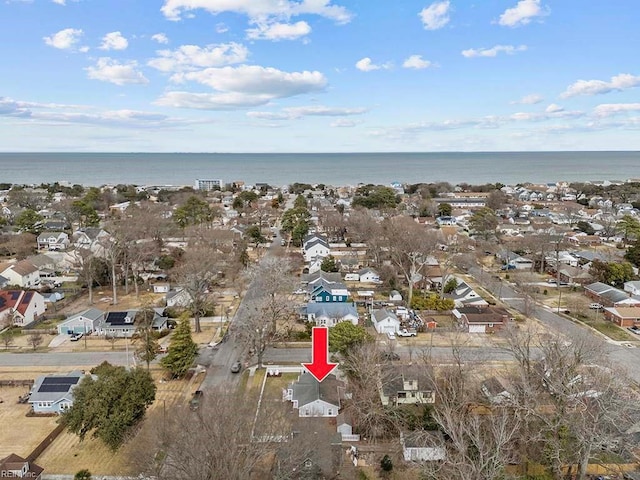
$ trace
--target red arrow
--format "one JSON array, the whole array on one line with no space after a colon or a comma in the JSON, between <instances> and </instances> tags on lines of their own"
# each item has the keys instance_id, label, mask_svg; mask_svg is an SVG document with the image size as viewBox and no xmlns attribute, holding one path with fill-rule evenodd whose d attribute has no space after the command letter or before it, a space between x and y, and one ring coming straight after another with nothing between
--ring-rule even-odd
<instances>
[{"instance_id":1,"label":"red arrow","mask_svg":"<svg viewBox=\"0 0 640 480\"><path fill-rule=\"evenodd\" d=\"M318 382L322 382L338 365L337 363L329 363L328 360L329 353L328 336L328 327L312 327L312 363L301 363Z\"/></svg>"}]
</instances>

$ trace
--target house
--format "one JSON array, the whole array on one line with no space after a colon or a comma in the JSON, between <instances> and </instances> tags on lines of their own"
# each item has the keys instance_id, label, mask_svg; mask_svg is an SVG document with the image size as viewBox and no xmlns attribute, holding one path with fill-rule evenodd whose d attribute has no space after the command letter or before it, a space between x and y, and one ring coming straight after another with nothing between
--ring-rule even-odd
<instances>
[{"instance_id":1,"label":"house","mask_svg":"<svg viewBox=\"0 0 640 480\"><path fill-rule=\"evenodd\" d=\"M103 245L112 236L107 232L101 228L93 227L89 227L80 229L72 234L72 242L75 247L89 250L94 253L100 254L103 250Z\"/></svg>"},{"instance_id":2,"label":"house","mask_svg":"<svg viewBox=\"0 0 640 480\"><path fill-rule=\"evenodd\" d=\"M107 312L102 320L98 321L96 331L99 335L120 338L131 338L139 326L135 324L138 310L131 310L129 311L121 311ZM163 308L154 308L155 314L152 323L152 329L159 331L167 328L167 318L162 315Z\"/></svg>"},{"instance_id":3,"label":"house","mask_svg":"<svg viewBox=\"0 0 640 480\"><path fill-rule=\"evenodd\" d=\"M304 242L303 247L303 253L305 262L309 262L313 259L317 257L326 257L330 255L330 248L329 244L325 238L318 236L314 235Z\"/></svg>"},{"instance_id":4,"label":"house","mask_svg":"<svg viewBox=\"0 0 640 480\"><path fill-rule=\"evenodd\" d=\"M65 375L45 375L37 378L31 390L28 402L31 406L34 413L55 413L60 414L73 405L73 391L85 375L83 372L75 371Z\"/></svg>"},{"instance_id":5,"label":"house","mask_svg":"<svg viewBox=\"0 0 640 480\"><path fill-rule=\"evenodd\" d=\"M307 267L310 274L316 272L321 271L323 260L324 262L324 257L319 256L310 260Z\"/></svg>"},{"instance_id":6,"label":"house","mask_svg":"<svg viewBox=\"0 0 640 480\"><path fill-rule=\"evenodd\" d=\"M442 433L438 431L416 430L409 432L400 432L400 441L403 453L403 459L408 462L443 461L446 457L446 449L442 446L444 442Z\"/></svg>"},{"instance_id":7,"label":"house","mask_svg":"<svg viewBox=\"0 0 640 480\"><path fill-rule=\"evenodd\" d=\"M389 295L388 299L392 302L401 302L403 299L402 295L396 290L392 290Z\"/></svg>"},{"instance_id":8,"label":"house","mask_svg":"<svg viewBox=\"0 0 640 480\"><path fill-rule=\"evenodd\" d=\"M593 278L588 271L577 267L573 267L566 265L568 266L563 266L559 269L558 274L560 278L560 282L570 284L579 284L583 285L587 283L590 283Z\"/></svg>"},{"instance_id":9,"label":"house","mask_svg":"<svg viewBox=\"0 0 640 480\"><path fill-rule=\"evenodd\" d=\"M69 238L67 234L63 232L42 232L37 238L37 247L39 251L43 250L54 251L59 251L66 250L70 243Z\"/></svg>"},{"instance_id":10,"label":"house","mask_svg":"<svg viewBox=\"0 0 640 480\"><path fill-rule=\"evenodd\" d=\"M453 300L456 307L464 307L471 306L484 307L488 306L488 302L487 302L469 286L466 282L458 280L458 284L455 290L449 294L444 296Z\"/></svg>"},{"instance_id":11,"label":"house","mask_svg":"<svg viewBox=\"0 0 640 480\"><path fill-rule=\"evenodd\" d=\"M311 297L311 301L320 303L337 302L346 302L350 296L346 286L342 283L336 282L318 281L313 287L310 292Z\"/></svg>"},{"instance_id":12,"label":"house","mask_svg":"<svg viewBox=\"0 0 640 480\"><path fill-rule=\"evenodd\" d=\"M10 285L15 285L24 288L34 288L40 284L40 274L39 269L30 262L26 260L22 260L17 263L0 267L0 274L8 280Z\"/></svg>"},{"instance_id":13,"label":"house","mask_svg":"<svg viewBox=\"0 0 640 480\"><path fill-rule=\"evenodd\" d=\"M640 299L631 297L625 292L614 287L600 282L596 282L585 286L584 287L584 292L589 298L601 304L606 307L625 307L640 306Z\"/></svg>"},{"instance_id":14,"label":"house","mask_svg":"<svg viewBox=\"0 0 640 480\"><path fill-rule=\"evenodd\" d=\"M319 271L312 273L303 275L301 282L302 284L313 285L322 280L329 282L342 282L342 277L340 273Z\"/></svg>"},{"instance_id":15,"label":"house","mask_svg":"<svg viewBox=\"0 0 640 480\"><path fill-rule=\"evenodd\" d=\"M640 296L640 281L629 281L624 283L623 290L629 294L631 296Z\"/></svg>"},{"instance_id":16,"label":"house","mask_svg":"<svg viewBox=\"0 0 640 480\"><path fill-rule=\"evenodd\" d=\"M631 307L608 307L604 308L604 318L611 321L621 327L631 327L640 324L640 307L636 306Z\"/></svg>"},{"instance_id":17,"label":"house","mask_svg":"<svg viewBox=\"0 0 640 480\"><path fill-rule=\"evenodd\" d=\"M75 334L79 333L88 334L92 332L97 331L99 326L104 319L105 312L95 308L91 308L71 316L57 326L58 334Z\"/></svg>"},{"instance_id":18,"label":"house","mask_svg":"<svg viewBox=\"0 0 640 480\"><path fill-rule=\"evenodd\" d=\"M500 404L509 400L513 397L505 387L502 380L496 377L492 377L482 382L481 387L482 392L492 404Z\"/></svg>"},{"instance_id":19,"label":"house","mask_svg":"<svg viewBox=\"0 0 640 480\"><path fill-rule=\"evenodd\" d=\"M2 290L0 293L0 321L3 322L9 319L14 325L21 326L29 325L34 322L37 318L45 313L46 309L44 298L40 293L32 291L14 290Z\"/></svg>"},{"instance_id":20,"label":"house","mask_svg":"<svg viewBox=\"0 0 640 480\"><path fill-rule=\"evenodd\" d=\"M492 333L498 330L506 324L510 320L510 315L506 309L498 307L491 307L481 308L477 306L464 306L466 307L456 308L452 311L452 314L459 324L465 328L470 333Z\"/></svg>"},{"instance_id":21,"label":"house","mask_svg":"<svg viewBox=\"0 0 640 480\"><path fill-rule=\"evenodd\" d=\"M23 458L15 454L10 454L10 455L0 460L0 478L20 478L32 480L41 480L44 469L38 465Z\"/></svg>"},{"instance_id":22,"label":"house","mask_svg":"<svg viewBox=\"0 0 640 480\"><path fill-rule=\"evenodd\" d=\"M400 329L401 324L397 317L394 313L390 312L385 309L380 309L372 311L371 320L377 332L381 334L392 333L397 333Z\"/></svg>"},{"instance_id":23,"label":"house","mask_svg":"<svg viewBox=\"0 0 640 480\"><path fill-rule=\"evenodd\" d=\"M340 401L344 387L344 382L339 381L334 374L328 375L322 382L318 382L309 372L303 371L297 381L290 384L283 393L284 400L293 402L293 408L298 410L298 417L337 417L341 406Z\"/></svg>"},{"instance_id":24,"label":"house","mask_svg":"<svg viewBox=\"0 0 640 480\"><path fill-rule=\"evenodd\" d=\"M358 271L359 278L359 282L364 283L381 283L380 279L379 274L370 268L364 268Z\"/></svg>"},{"instance_id":25,"label":"house","mask_svg":"<svg viewBox=\"0 0 640 480\"><path fill-rule=\"evenodd\" d=\"M409 404L431 404L435 403L435 394L427 377L423 369L413 366L387 366L382 368L380 377L379 392L382 404L386 406L390 405Z\"/></svg>"},{"instance_id":26,"label":"house","mask_svg":"<svg viewBox=\"0 0 640 480\"><path fill-rule=\"evenodd\" d=\"M165 297L166 307L181 307L185 308L192 304L192 300L191 296L188 291L182 288L171 290L166 293Z\"/></svg>"},{"instance_id":27,"label":"house","mask_svg":"<svg viewBox=\"0 0 640 480\"><path fill-rule=\"evenodd\" d=\"M358 324L359 317L355 303L346 302L324 303L318 303L310 302L303 309L301 318L307 321L313 322L318 326L325 326L332 327L341 322L348 321L354 325Z\"/></svg>"},{"instance_id":28,"label":"house","mask_svg":"<svg viewBox=\"0 0 640 480\"><path fill-rule=\"evenodd\" d=\"M45 304L53 304L58 302L64 299L66 295L62 292L51 292L49 293L42 293L42 295L44 299Z\"/></svg>"}]
</instances>

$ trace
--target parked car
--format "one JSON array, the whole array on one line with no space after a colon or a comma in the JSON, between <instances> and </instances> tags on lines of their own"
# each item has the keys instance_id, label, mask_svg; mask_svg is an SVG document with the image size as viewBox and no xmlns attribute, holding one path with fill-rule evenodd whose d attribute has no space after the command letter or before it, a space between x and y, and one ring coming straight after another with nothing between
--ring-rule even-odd
<instances>
[{"instance_id":1,"label":"parked car","mask_svg":"<svg viewBox=\"0 0 640 480\"><path fill-rule=\"evenodd\" d=\"M516 266L511 264L508 264L501 267L501 270L515 270L516 268Z\"/></svg>"},{"instance_id":2,"label":"parked car","mask_svg":"<svg viewBox=\"0 0 640 480\"><path fill-rule=\"evenodd\" d=\"M81 331L80 333L74 334L71 336L70 341L76 341L80 340L83 336L83 334Z\"/></svg>"},{"instance_id":3,"label":"parked car","mask_svg":"<svg viewBox=\"0 0 640 480\"><path fill-rule=\"evenodd\" d=\"M602 304L598 303L591 303L589 306L590 309L599 310L603 308L604 308Z\"/></svg>"},{"instance_id":4,"label":"parked car","mask_svg":"<svg viewBox=\"0 0 640 480\"><path fill-rule=\"evenodd\" d=\"M242 365L240 361L236 361L231 367L230 371L233 373L238 373L241 371Z\"/></svg>"},{"instance_id":5,"label":"parked car","mask_svg":"<svg viewBox=\"0 0 640 480\"><path fill-rule=\"evenodd\" d=\"M640 327L636 326L631 326L633 327L628 327L628 330L635 334L640 335Z\"/></svg>"},{"instance_id":6,"label":"parked car","mask_svg":"<svg viewBox=\"0 0 640 480\"><path fill-rule=\"evenodd\" d=\"M393 352L385 351L380 354L382 360L387 360L391 361L396 360L400 360L400 356L397 353Z\"/></svg>"},{"instance_id":7,"label":"parked car","mask_svg":"<svg viewBox=\"0 0 640 480\"><path fill-rule=\"evenodd\" d=\"M203 391L201 390L196 390L194 393L189 405L191 409L192 410L196 410L199 406L200 403L203 396Z\"/></svg>"},{"instance_id":8,"label":"parked car","mask_svg":"<svg viewBox=\"0 0 640 480\"><path fill-rule=\"evenodd\" d=\"M413 337L417 336L417 331L416 333L415 329L401 329L401 330L397 332L397 335L401 337Z\"/></svg>"}]
</instances>

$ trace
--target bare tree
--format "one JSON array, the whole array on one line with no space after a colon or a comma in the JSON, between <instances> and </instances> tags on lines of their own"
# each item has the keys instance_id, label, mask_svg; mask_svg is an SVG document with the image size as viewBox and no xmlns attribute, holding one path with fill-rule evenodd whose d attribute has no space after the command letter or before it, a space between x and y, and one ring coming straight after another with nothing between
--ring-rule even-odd
<instances>
[{"instance_id":1,"label":"bare tree","mask_svg":"<svg viewBox=\"0 0 640 480\"><path fill-rule=\"evenodd\" d=\"M44 342L44 338L42 334L38 332L34 332L34 333L29 334L27 338L27 341L34 351Z\"/></svg>"},{"instance_id":2,"label":"bare tree","mask_svg":"<svg viewBox=\"0 0 640 480\"><path fill-rule=\"evenodd\" d=\"M385 233L388 244L389 255L393 264L397 267L404 277L408 285L407 304L411 305L414 284L421 273L428 264L436 248L437 240L435 233L428 231L422 226L405 217L401 217L390 220L386 226Z\"/></svg>"},{"instance_id":3,"label":"bare tree","mask_svg":"<svg viewBox=\"0 0 640 480\"><path fill-rule=\"evenodd\" d=\"M188 294L190 298L190 307L195 323L195 332L201 332L200 317L212 306L209 294L210 290L219 274L220 268L223 262L220 254L215 250L201 246L195 246L186 251L180 263L172 271L172 275L178 285L180 285Z\"/></svg>"},{"instance_id":4,"label":"bare tree","mask_svg":"<svg viewBox=\"0 0 640 480\"><path fill-rule=\"evenodd\" d=\"M89 249L81 248L77 248L70 251L69 254L71 258L75 269L79 272L79 276L86 285L87 285L89 297L89 303L93 305L93 286L95 279L95 274L94 263L96 259L94 253Z\"/></svg>"},{"instance_id":5,"label":"bare tree","mask_svg":"<svg viewBox=\"0 0 640 480\"><path fill-rule=\"evenodd\" d=\"M288 437L291 430L280 414L282 410L270 409L271 403L262 404L260 415L259 435L255 436L256 404L247 401L243 395L214 390L207 392L197 411L191 411L184 406L173 407L170 417L152 419L155 429L145 450L144 462L145 470L160 480L224 479L229 480L244 480L250 478L260 478L267 471L279 444L268 440Z\"/></svg>"}]
</instances>

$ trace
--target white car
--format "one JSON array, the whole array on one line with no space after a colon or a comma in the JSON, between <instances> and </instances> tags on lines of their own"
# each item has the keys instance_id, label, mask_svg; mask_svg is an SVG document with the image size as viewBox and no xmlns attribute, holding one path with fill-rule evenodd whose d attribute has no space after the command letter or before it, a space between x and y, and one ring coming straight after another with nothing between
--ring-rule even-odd
<instances>
[{"instance_id":1,"label":"white car","mask_svg":"<svg viewBox=\"0 0 640 480\"><path fill-rule=\"evenodd\" d=\"M403 337L413 337L417 336L417 332L415 330L411 330L403 329L397 332L397 334L398 336Z\"/></svg>"},{"instance_id":2,"label":"white car","mask_svg":"<svg viewBox=\"0 0 640 480\"><path fill-rule=\"evenodd\" d=\"M602 304L598 303L591 303L589 306L590 309L599 310L604 308Z\"/></svg>"}]
</instances>

